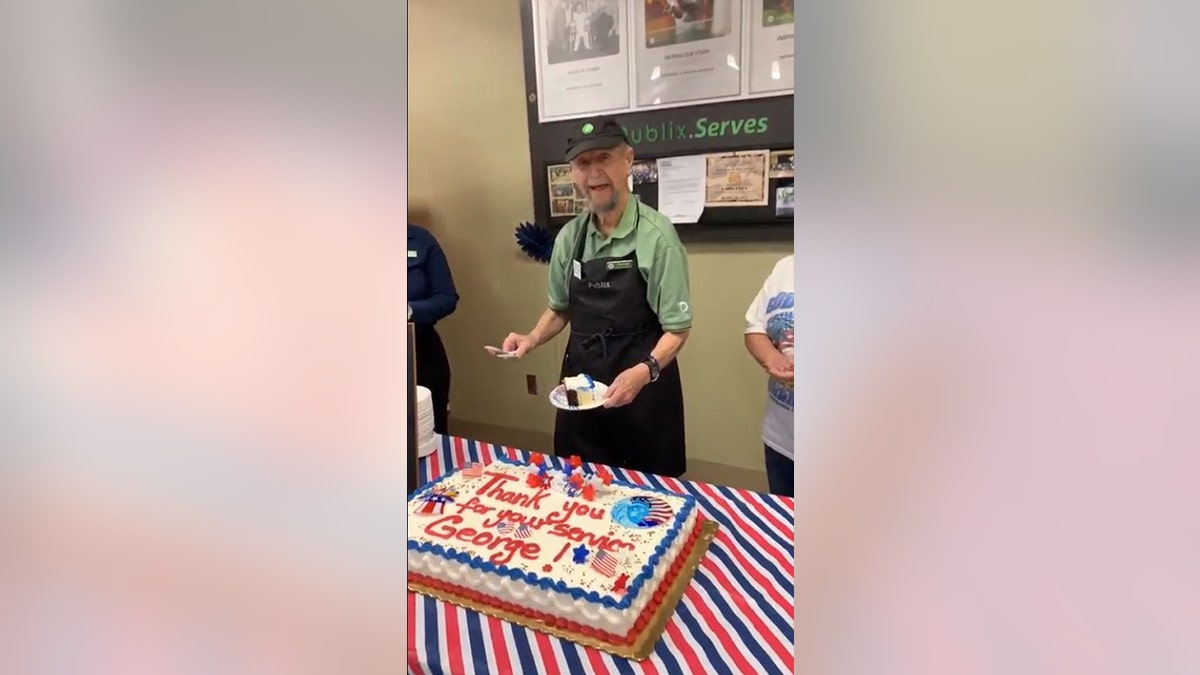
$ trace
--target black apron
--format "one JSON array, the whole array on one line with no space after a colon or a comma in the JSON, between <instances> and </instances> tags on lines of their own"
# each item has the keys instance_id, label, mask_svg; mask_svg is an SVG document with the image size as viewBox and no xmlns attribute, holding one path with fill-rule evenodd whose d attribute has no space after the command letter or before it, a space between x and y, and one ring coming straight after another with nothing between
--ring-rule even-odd
<instances>
[{"instance_id":1,"label":"black apron","mask_svg":"<svg viewBox=\"0 0 1200 675\"><path fill-rule=\"evenodd\" d=\"M663 333L658 316L647 300L647 285L638 267L636 253L624 258L598 258L575 266L583 257L588 227L582 228L568 272L570 334L562 368L562 377L583 374L610 385L621 372L647 360ZM555 431L555 454L561 457L579 455L583 460L675 478L686 472L686 457L683 398L679 370L675 361L662 369L659 379L646 385L629 405L618 408L557 412Z\"/></svg>"},{"instance_id":2,"label":"black apron","mask_svg":"<svg viewBox=\"0 0 1200 675\"><path fill-rule=\"evenodd\" d=\"M417 384L430 389L433 411L435 432L442 435L447 435L449 397L450 393L451 371L447 354L443 343L433 324L419 323L413 325L416 345L417 375Z\"/></svg>"}]
</instances>

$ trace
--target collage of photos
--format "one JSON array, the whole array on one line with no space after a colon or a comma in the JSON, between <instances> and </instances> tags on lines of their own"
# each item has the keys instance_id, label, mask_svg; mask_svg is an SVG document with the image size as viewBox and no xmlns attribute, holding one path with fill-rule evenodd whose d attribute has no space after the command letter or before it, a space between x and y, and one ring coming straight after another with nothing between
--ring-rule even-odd
<instances>
[{"instance_id":1,"label":"collage of photos","mask_svg":"<svg viewBox=\"0 0 1200 675\"><path fill-rule=\"evenodd\" d=\"M551 217L559 217L572 216L584 212L587 208L587 201L584 195L580 194L573 180L570 165L552 165L547 168L549 192L551 207Z\"/></svg>"},{"instance_id":2,"label":"collage of photos","mask_svg":"<svg viewBox=\"0 0 1200 675\"><path fill-rule=\"evenodd\" d=\"M728 17L733 8L731 0L645 0L645 47L649 49L728 35L731 23Z\"/></svg>"}]
</instances>

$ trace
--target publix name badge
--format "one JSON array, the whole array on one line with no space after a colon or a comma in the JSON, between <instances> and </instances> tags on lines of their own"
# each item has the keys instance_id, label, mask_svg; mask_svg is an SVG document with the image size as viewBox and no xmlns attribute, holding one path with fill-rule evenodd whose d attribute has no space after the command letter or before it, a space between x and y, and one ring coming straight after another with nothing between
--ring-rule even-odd
<instances>
[{"instance_id":1,"label":"publix name badge","mask_svg":"<svg viewBox=\"0 0 1200 675\"><path fill-rule=\"evenodd\" d=\"M616 270L631 269L634 265L634 260L616 260L614 261L609 261L606 266L608 271Z\"/></svg>"}]
</instances>

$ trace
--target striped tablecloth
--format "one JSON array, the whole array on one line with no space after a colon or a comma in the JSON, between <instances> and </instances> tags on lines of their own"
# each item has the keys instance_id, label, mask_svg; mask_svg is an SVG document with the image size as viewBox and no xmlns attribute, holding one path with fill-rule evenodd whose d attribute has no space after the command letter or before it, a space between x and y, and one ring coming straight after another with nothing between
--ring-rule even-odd
<instances>
[{"instance_id":1,"label":"striped tablecloth","mask_svg":"<svg viewBox=\"0 0 1200 675\"><path fill-rule=\"evenodd\" d=\"M408 673L418 675L555 675L572 673L613 674L781 675L793 673L794 540L793 502L786 499L702 483L677 480L617 469L616 476L636 484L647 484L696 497L703 514L721 523L718 533L651 657L643 661L631 661L562 640L410 592L408 596ZM421 460L420 469L423 484L468 461L490 462L495 457L525 458L526 453L511 448L446 436L440 450Z\"/></svg>"}]
</instances>

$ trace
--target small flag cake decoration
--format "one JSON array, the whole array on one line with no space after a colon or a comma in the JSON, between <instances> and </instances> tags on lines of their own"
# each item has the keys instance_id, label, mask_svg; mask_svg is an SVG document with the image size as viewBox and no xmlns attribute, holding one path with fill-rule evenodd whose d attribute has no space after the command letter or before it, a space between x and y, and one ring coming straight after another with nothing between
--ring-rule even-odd
<instances>
[{"instance_id":1,"label":"small flag cake decoration","mask_svg":"<svg viewBox=\"0 0 1200 675\"><path fill-rule=\"evenodd\" d=\"M592 558L591 568L601 574L607 577L612 577L616 575L619 561L616 555L599 549Z\"/></svg>"},{"instance_id":2,"label":"small flag cake decoration","mask_svg":"<svg viewBox=\"0 0 1200 675\"><path fill-rule=\"evenodd\" d=\"M454 502L458 494L456 490L446 488L438 484L421 497L422 504L417 510L417 514L430 515L438 515L443 513L446 505Z\"/></svg>"}]
</instances>

